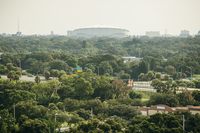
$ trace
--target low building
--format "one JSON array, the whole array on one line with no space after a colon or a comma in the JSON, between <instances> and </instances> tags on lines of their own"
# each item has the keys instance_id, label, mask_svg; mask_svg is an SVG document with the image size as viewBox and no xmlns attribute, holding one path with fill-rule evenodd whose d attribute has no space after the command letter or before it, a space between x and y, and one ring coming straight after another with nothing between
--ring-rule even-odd
<instances>
[{"instance_id":1,"label":"low building","mask_svg":"<svg viewBox=\"0 0 200 133\"><path fill-rule=\"evenodd\" d=\"M138 61L140 61L142 58L137 57L133 56L125 56L127 57L122 57L122 58L124 61L124 63Z\"/></svg>"},{"instance_id":2,"label":"low building","mask_svg":"<svg viewBox=\"0 0 200 133\"><path fill-rule=\"evenodd\" d=\"M141 114L145 116L148 116L153 115L157 113L168 113L176 111L170 107L166 105L156 105L154 106L148 107L144 107L140 109Z\"/></svg>"},{"instance_id":3,"label":"low building","mask_svg":"<svg viewBox=\"0 0 200 133\"><path fill-rule=\"evenodd\" d=\"M144 107L140 108L140 111L142 115L147 116L153 115L157 113L166 113L181 112L190 112L192 114L200 114L200 106L194 106L178 107L170 107L166 105L156 105L154 106L148 107Z\"/></svg>"},{"instance_id":4,"label":"low building","mask_svg":"<svg viewBox=\"0 0 200 133\"><path fill-rule=\"evenodd\" d=\"M133 83L133 88L131 89L136 90L141 90L145 91L156 92L156 91L151 85L151 81L136 81L134 82Z\"/></svg>"},{"instance_id":5,"label":"low building","mask_svg":"<svg viewBox=\"0 0 200 133\"><path fill-rule=\"evenodd\" d=\"M149 37L160 37L160 32L158 31L146 31L145 35Z\"/></svg>"},{"instance_id":6,"label":"low building","mask_svg":"<svg viewBox=\"0 0 200 133\"><path fill-rule=\"evenodd\" d=\"M179 36L183 38L186 38L190 36L190 32L187 30L183 30L181 31Z\"/></svg>"}]
</instances>

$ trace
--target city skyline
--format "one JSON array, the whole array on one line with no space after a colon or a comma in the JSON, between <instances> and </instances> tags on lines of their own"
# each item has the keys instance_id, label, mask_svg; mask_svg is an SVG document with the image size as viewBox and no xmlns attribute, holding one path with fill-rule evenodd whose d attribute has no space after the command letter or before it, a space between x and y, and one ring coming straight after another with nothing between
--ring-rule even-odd
<instances>
[{"instance_id":1,"label":"city skyline","mask_svg":"<svg viewBox=\"0 0 200 133\"><path fill-rule=\"evenodd\" d=\"M50 1L46 0L0 0L0 33L9 33L13 34L17 32L18 28L18 22L19 20L20 30L23 34L49 34L51 30L56 34L66 35L68 30L73 30L78 28L93 27L108 27L121 28L129 30L132 35L144 35L146 31L160 31L161 35L166 33L174 35L179 35L181 30L186 30L190 31L190 34L193 35L197 34L200 29L200 0L153 0L149 1L145 0L127 0L123 1L121 0L117 1L111 0L87 0L83 1L77 0L61 0L57 1L53 0Z\"/></svg>"}]
</instances>

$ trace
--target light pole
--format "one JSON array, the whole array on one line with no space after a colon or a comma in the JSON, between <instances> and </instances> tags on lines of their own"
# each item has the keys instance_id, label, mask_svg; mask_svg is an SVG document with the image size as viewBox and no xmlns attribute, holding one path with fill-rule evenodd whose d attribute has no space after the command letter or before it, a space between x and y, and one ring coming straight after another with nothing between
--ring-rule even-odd
<instances>
[{"instance_id":1,"label":"light pole","mask_svg":"<svg viewBox=\"0 0 200 133\"><path fill-rule=\"evenodd\" d=\"M54 119L54 120L56 124L58 114L56 112Z\"/></svg>"},{"instance_id":2,"label":"light pole","mask_svg":"<svg viewBox=\"0 0 200 133\"><path fill-rule=\"evenodd\" d=\"M182 115L182 121L183 129L183 133L185 132L185 117L186 116Z\"/></svg>"}]
</instances>

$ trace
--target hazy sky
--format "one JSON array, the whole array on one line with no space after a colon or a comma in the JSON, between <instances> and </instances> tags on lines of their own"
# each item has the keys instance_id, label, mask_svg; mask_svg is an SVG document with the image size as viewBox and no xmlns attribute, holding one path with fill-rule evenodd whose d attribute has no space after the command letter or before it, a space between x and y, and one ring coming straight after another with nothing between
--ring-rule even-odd
<instances>
[{"instance_id":1,"label":"hazy sky","mask_svg":"<svg viewBox=\"0 0 200 133\"><path fill-rule=\"evenodd\" d=\"M6 32L7 33L15 33L17 30L17 21L19 17L20 23L20 30L25 34L49 34L51 30L58 34L66 34L67 30L71 30L77 28L96 26L117 27L124 28L130 30L132 34L143 34L147 31L153 30L154 31L161 31L162 34L167 28L167 32L173 34L179 34L180 30L185 29L190 30L191 34L196 34L200 29L200 0L0 0L0 33Z\"/></svg>"}]
</instances>

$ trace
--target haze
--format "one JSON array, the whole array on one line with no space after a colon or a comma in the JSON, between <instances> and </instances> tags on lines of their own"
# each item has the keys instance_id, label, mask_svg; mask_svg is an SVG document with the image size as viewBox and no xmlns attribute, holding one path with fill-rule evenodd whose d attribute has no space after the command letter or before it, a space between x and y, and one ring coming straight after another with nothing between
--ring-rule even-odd
<instances>
[{"instance_id":1,"label":"haze","mask_svg":"<svg viewBox=\"0 0 200 133\"><path fill-rule=\"evenodd\" d=\"M19 18L20 24L20 31L24 34L49 34L52 29L56 34L67 34L67 30L71 30L77 28L96 26L115 27L124 28L130 30L132 34L143 34L147 31L153 30L154 31L161 31L163 34L165 30L171 34L179 34L180 30L185 29L189 30L191 34L196 34L200 29L200 0L0 0L0 33L16 33L17 29L17 22Z\"/></svg>"}]
</instances>

